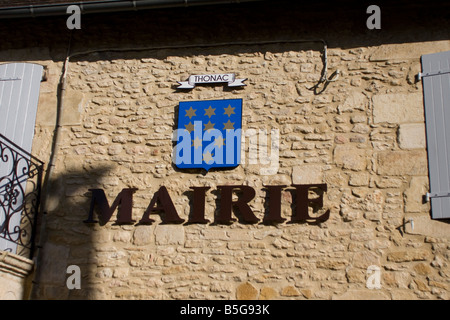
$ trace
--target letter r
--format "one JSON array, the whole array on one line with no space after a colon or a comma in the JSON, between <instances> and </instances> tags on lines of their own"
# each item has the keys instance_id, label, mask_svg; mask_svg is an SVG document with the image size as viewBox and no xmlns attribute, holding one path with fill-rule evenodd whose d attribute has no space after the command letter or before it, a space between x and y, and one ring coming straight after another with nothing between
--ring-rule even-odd
<instances>
[{"instance_id":1,"label":"letter r","mask_svg":"<svg viewBox=\"0 0 450 320\"><path fill-rule=\"evenodd\" d=\"M231 223L231 217L232 209L233 205L236 205L244 221L248 223L256 223L260 220L253 214L252 210L248 204L255 196L255 191L252 187L248 186L241 185L239 186L217 186L221 191L220 212L217 220L218 223L227 224ZM232 199L232 195L233 189L240 189L242 193L237 201L233 202Z\"/></svg>"}]
</instances>

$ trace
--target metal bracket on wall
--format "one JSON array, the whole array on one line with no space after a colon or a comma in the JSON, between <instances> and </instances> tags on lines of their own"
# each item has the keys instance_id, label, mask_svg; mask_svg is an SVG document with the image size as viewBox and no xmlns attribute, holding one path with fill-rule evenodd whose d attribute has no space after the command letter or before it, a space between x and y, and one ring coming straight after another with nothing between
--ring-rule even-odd
<instances>
[{"instance_id":1,"label":"metal bracket on wall","mask_svg":"<svg viewBox=\"0 0 450 320\"><path fill-rule=\"evenodd\" d=\"M426 193L425 197L425 201L428 202L429 202L431 198L444 197L450 197L450 193L448 192L444 192L442 193Z\"/></svg>"},{"instance_id":2,"label":"metal bracket on wall","mask_svg":"<svg viewBox=\"0 0 450 320\"><path fill-rule=\"evenodd\" d=\"M0 81L11 81L22 80L20 78L0 78Z\"/></svg>"},{"instance_id":3,"label":"metal bracket on wall","mask_svg":"<svg viewBox=\"0 0 450 320\"><path fill-rule=\"evenodd\" d=\"M433 73L433 72L422 73L418 73L417 76L416 75L418 81L422 81L420 80L424 77L440 75L450 73L450 69L446 69L448 70L441 70Z\"/></svg>"}]
</instances>

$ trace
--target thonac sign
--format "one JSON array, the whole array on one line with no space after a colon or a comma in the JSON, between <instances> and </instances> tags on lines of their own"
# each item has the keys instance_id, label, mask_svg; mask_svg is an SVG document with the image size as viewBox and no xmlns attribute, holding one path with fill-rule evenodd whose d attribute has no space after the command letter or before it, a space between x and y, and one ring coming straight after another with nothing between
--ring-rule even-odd
<instances>
[{"instance_id":1,"label":"thonac sign","mask_svg":"<svg viewBox=\"0 0 450 320\"><path fill-rule=\"evenodd\" d=\"M233 87L246 86L243 82L248 79L236 79L234 73L230 73L226 74L217 74L195 75L191 75L187 81L177 82L181 85L177 89L192 89L198 84L206 84L223 83L227 83L228 87Z\"/></svg>"},{"instance_id":2,"label":"thonac sign","mask_svg":"<svg viewBox=\"0 0 450 320\"><path fill-rule=\"evenodd\" d=\"M250 205L256 194L253 187L242 185L223 185L217 187L219 192L218 205L214 219L214 224L231 224L234 220L232 216L233 212L240 222L250 224L262 222L253 212ZM85 223L99 223L103 225L107 223L117 209L117 218L114 224L134 224L132 209L133 195L138 189L134 188L125 188L117 196L110 206L103 189L89 189L92 193L89 215ZM327 209L324 213L311 216L309 208L312 207L312 212L323 211L323 196L327 189L327 184L310 184L302 185L292 184L292 189L294 205L290 223L320 223L328 220L331 211ZM156 221L149 217L153 214L159 214L162 222L166 224L180 224L186 222L185 219L180 218L166 187L162 186L154 195L145 211L137 224L151 224ZM282 185L269 185L264 187L267 194L266 212L262 221L265 224L279 224L286 220L281 215L281 207L282 191L288 186ZM192 195L192 205L187 224L206 224L211 222L205 216L205 205L206 193L211 187L203 186L201 187L191 187ZM96 210L99 221L94 219L94 211ZM234 192L238 200L232 200Z\"/></svg>"}]
</instances>

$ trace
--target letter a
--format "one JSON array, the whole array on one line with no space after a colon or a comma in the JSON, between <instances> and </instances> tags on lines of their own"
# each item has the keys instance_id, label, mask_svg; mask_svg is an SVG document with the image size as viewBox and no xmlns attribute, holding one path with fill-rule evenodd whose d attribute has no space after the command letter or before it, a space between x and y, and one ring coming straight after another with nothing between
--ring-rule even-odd
<instances>
[{"instance_id":1,"label":"letter a","mask_svg":"<svg viewBox=\"0 0 450 320\"><path fill-rule=\"evenodd\" d=\"M67 28L71 30L76 29L81 29L81 10L79 6L77 5L72 5L67 7L66 13L69 14L73 14L68 18L66 22Z\"/></svg>"},{"instance_id":2,"label":"letter a","mask_svg":"<svg viewBox=\"0 0 450 320\"><path fill-rule=\"evenodd\" d=\"M71 275L67 278L66 283L66 285L69 290L76 289L81 289L81 274L80 267L76 265L71 265L67 267L67 269L66 273L71 273Z\"/></svg>"},{"instance_id":3,"label":"letter a","mask_svg":"<svg viewBox=\"0 0 450 320\"><path fill-rule=\"evenodd\" d=\"M372 265L367 268L367 274L369 274L369 276L366 282L366 287L369 289L381 289L381 271L380 267L373 265ZM370 272L374 273L370 273Z\"/></svg>"},{"instance_id":4,"label":"letter a","mask_svg":"<svg viewBox=\"0 0 450 320\"><path fill-rule=\"evenodd\" d=\"M162 223L169 224L179 224L185 222L178 215L175 207L166 187L161 186L152 199L147 209L144 213L139 223L142 224L150 224L155 221L149 218L150 214L157 212L162 212L161 217Z\"/></svg>"},{"instance_id":5,"label":"letter a","mask_svg":"<svg viewBox=\"0 0 450 320\"><path fill-rule=\"evenodd\" d=\"M373 14L367 19L366 24L367 28L371 30L376 29L381 29L381 11L379 6L375 5L372 5L367 8L366 13L369 14Z\"/></svg>"}]
</instances>

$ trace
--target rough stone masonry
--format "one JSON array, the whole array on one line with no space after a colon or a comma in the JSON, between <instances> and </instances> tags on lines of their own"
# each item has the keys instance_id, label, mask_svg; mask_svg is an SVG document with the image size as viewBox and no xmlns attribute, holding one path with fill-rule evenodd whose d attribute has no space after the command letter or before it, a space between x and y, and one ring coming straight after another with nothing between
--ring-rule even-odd
<instances>
[{"instance_id":1,"label":"rough stone masonry","mask_svg":"<svg viewBox=\"0 0 450 320\"><path fill-rule=\"evenodd\" d=\"M246 45L186 48L111 51L95 49L109 47L138 49L153 44L171 44L172 34L182 23L187 30L179 32L180 40L199 42L226 42L233 38L224 24L213 36L200 27L189 23L196 19L173 12L164 15L151 14L154 34L144 34L132 26L122 29L97 26L103 38L87 34L93 20L83 19L82 33L75 34L72 51L91 51L71 59L67 75L68 82L55 175L52 179L52 189L36 298L47 299L74 298L115 299L449 299L449 224L429 219L430 205L421 201L428 188L428 179L422 87L413 77L420 71L420 54L450 50L450 40L437 37L426 42L420 28L411 26L408 30L417 36L417 41L406 40L401 30L389 36L399 40L388 44L382 27L379 35L330 31L326 38L333 43L328 49L328 75L338 69L341 75L319 95L310 90L320 79L323 66L322 46L318 43ZM89 213L90 189L103 189L109 202L124 188L137 188L133 198L133 219L138 220L147 208L150 195L165 185L177 210L184 217L190 216L190 186L204 186L216 190L219 185L243 185L252 187L257 195L248 205L261 220L267 212L263 185L290 185L294 184L326 184L328 189L323 199L324 207L330 209L329 220L318 224L298 223L262 224L161 224L156 214L151 225L115 225L113 219L104 225L82 223ZM172 135L177 117L177 106L180 101L243 98L243 129L279 129L279 169L275 175L260 175L260 164L244 164L232 170L186 171L176 169L171 163ZM48 159L55 122L58 84L62 68L63 45L56 41L53 47L46 42L21 48L9 40L9 49L0 52L4 60L22 56L26 61L37 61L47 67L47 81L42 83L33 152L40 159ZM282 21L275 18L279 28L268 28L272 22L260 19L258 31L243 19L237 34L242 41L262 38L281 39L280 31L293 38L304 37L292 13ZM176 86L191 75L235 73L238 78L248 78L245 88L225 88L221 85L200 86L188 91L176 90ZM68 290L65 284L68 265L80 265L82 277L80 290ZM219 197L218 192L207 192L204 216L213 222ZM371 289L366 287L369 265L381 268L381 289ZM281 192L281 216L291 217L293 194L288 189ZM311 32L308 37L320 38L324 35L312 19L300 23ZM236 11L222 12L222 21L242 16ZM168 30L158 26L169 20L175 23ZM344 31L352 19L339 23ZM411 217L415 222L414 231L407 222ZM117 25L123 25L125 18L117 17ZM135 21L143 29L145 24L144 19Z\"/></svg>"}]
</instances>

